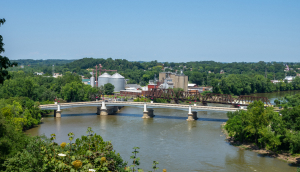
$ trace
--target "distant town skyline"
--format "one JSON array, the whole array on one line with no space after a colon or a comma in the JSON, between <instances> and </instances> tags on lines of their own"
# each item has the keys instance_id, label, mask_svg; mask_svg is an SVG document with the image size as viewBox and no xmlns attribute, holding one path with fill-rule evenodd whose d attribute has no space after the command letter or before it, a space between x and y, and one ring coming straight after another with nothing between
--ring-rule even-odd
<instances>
[{"instance_id":1,"label":"distant town skyline","mask_svg":"<svg viewBox=\"0 0 300 172\"><path fill-rule=\"evenodd\" d=\"M300 62L300 1L296 0L286 1L269 0L263 1L200 1L196 0L186 1L97 1L35 1L31 0L25 1L1 1L0 18L6 18L6 23L0 27L0 33L3 37L5 51L4 55L12 60L23 59L80 59L86 57L100 58L125 59L129 61L141 61L178 62L203 61L230 62L255 62L262 61L269 62L273 61L282 62Z\"/></svg>"}]
</instances>

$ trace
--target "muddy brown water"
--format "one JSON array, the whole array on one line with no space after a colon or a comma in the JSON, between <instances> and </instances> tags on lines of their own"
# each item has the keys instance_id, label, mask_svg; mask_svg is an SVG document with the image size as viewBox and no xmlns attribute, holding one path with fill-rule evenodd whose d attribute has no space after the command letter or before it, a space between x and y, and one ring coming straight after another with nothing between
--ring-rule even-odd
<instances>
[{"instance_id":1,"label":"muddy brown water","mask_svg":"<svg viewBox=\"0 0 300 172\"><path fill-rule=\"evenodd\" d=\"M116 151L122 156L125 161L132 162L129 157L132 155L132 148L136 146L140 148L138 156L142 159L140 167L146 171L150 171L154 160L159 162L159 171L165 168L169 172L183 172L214 171L245 171L284 172L296 171L296 168L281 160L262 156L257 153L240 149L230 145L225 141L225 137L221 131L220 125L227 120L226 112L202 111L198 113L199 120L187 123L187 110L166 109L160 108L154 109L155 117L152 119L141 119L143 108L131 107L124 107L116 115L102 116L96 115L96 107L82 107L78 108L72 108L63 110L62 116L59 120L50 115L43 118L43 123L37 127L26 131L26 133L34 136L44 134L49 137L52 132L56 134L56 143L68 142L67 133L73 132L76 138L86 134L87 127L92 127L93 131L102 136L105 141L111 141Z\"/></svg>"}]
</instances>

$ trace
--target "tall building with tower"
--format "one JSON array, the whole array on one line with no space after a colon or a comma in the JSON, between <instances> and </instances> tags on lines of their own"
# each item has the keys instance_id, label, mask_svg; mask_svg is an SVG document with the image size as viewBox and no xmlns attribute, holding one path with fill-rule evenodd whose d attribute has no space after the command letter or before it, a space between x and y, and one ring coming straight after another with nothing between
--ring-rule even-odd
<instances>
[{"instance_id":1,"label":"tall building with tower","mask_svg":"<svg viewBox=\"0 0 300 172\"><path fill-rule=\"evenodd\" d=\"M165 86L167 83L168 87L170 85L169 89L170 88L181 88L185 91L188 91L188 76L184 75L182 71L181 72L180 74L177 74L169 72L163 72L159 73L159 83L164 83Z\"/></svg>"}]
</instances>

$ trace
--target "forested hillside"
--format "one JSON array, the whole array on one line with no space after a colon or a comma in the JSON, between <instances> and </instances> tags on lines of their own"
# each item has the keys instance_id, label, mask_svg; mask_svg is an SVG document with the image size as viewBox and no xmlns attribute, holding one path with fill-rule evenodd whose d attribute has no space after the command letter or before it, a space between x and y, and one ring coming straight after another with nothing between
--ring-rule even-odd
<instances>
[{"instance_id":1,"label":"forested hillside","mask_svg":"<svg viewBox=\"0 0 300 172\"><path fill-rule=\"evenodd\" d=\"M182 63L166 62L159 62L155 61L147 62L133 62L123 59L117 59L113 60L112 58L102 59L85 58L73 61L61 60L54 60L44 61L40 60L36 61L32 60L28 60L16 61L26 64L23 69L18 67L8 69L11 71L15 71L22 70L27 73L43 72L47 75L52 75L52 64L55 64L55 72L65 74L69 72L83 75L88 78L91 77L90 73L95 66L101 64L105 70L106 69L116 70L127 79L129 79L129 83L135 83L145 85L156 75L158 79L159 72L167 71L180 73L181 69L189 78L189 82L199 85L212 86L214 87L214 92L219 93L239 95L255 93L259 93L290 90L300 89L300 82L299 78L296 79L291 83L284 82L285 76L296 76L300 69L300 63L267 62L249 63L242 62L224 63L209 61L199 61ZM282 80L281 83L275 85L269 80ZM285 71L286 65L288 65L290 69L289 71ZM114 72L108 72L112 74Z\"/></svg>"}]
</instances>

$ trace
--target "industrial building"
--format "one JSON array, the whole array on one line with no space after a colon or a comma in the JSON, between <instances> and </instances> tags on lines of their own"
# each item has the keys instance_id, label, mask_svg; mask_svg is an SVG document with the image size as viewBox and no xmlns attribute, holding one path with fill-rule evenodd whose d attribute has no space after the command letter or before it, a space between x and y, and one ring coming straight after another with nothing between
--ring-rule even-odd
<instances>
[{"instance_id":1,"label":"industrial building","mask_svg":"<svg viewBox=\"0 0 300 172\"><path fill-rule=\"evenodd\" d=\"M120 90L124 90L125 88L125 78L121 75L118 73L113 74L111 77L108 78L108 82L115 86L114 92L120 92Z\"/></svg>"},{"instance_id":2,"label":"industrial building","mask_svg":"<svg viewBox=\"0 0 300 172\"><path fill-rule=\"evenodd\" d=\"M180 74L170 73L172 72L163 72L159 73L159 83L164 83L158 87L162 87L166 89L165 87L172 88L181 88L185 91L188 91L188 76L184 75L182 71L181 72Z\"/></svg>"},{"instance_id":3,"label":"industrial building","mask_svg":"<svg viewBox=\"0 0 300 172\"><path fill-rule=\"evenodd\" d=\"M111 76L111 75L105 72L106 73L104 73L98 77L98 87L103 86L108 83L109 83L109 79Z\"/></svg>"},{"instance_id":4,"label":"industrial building","mask_svg":"<svg viewBox=\"0 0 300 172\"><path fill-rule=\"evenodd\" d=\"M96 72L95 73L93 69L92 76L90 79L90 85L93 87L98 87L103 86L108 83L110 83L115 86L114 91L115 92L120 92L120 90L124 90L125 88L125 78L121 75L118 73L114 73L116 74L111 75L107 73L106 72L107 71L113 71L117 72L117 70L112 70L102 69L103 66L100 63L99 65L99 69L98 69L97 70L97 65L95 66L96 70ZM99 78L98 76L97 78L98 71L99 70ZM102 75L101 76L101 72L104 72ZM94 77L94 74L96 74L96 77Z\"/></svg>"},{"instance_id":5,"label":"industrial building","mask_svg":"<svg viewBox=\"0 0 300 172\"><path fill-rule=\"evenodd\" d=\"M111 75L105 72L106 73L104 73L98 77L98 81L95 81L95 77L93 75L90 79L90 83L92 87L95 87L97 85L98 87L103 86L108 83L110 83L115 86L114 91L115 92L120 92L120 90L124 90L125 88L125 78L121 75L118 73L114 73L116 74Z\"/></svg>"}]
</instances>

